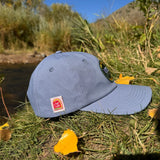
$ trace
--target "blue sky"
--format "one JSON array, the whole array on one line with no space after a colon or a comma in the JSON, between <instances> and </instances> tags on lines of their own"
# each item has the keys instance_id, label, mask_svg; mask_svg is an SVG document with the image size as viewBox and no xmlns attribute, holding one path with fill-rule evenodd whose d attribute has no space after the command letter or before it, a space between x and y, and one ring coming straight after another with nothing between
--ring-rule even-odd
<instances>
[{"instance_id":1,"label":"blue sky","mask_svg":"<svg viewBox=\"0 0 160 160\"><path fill-rule=\"evenodd\" d=\"M70 5L74 11L77 11L82 17L86 19L90 22L93 22L100 18L104 16L107 16L118 9L133 1L134 0L45 0L45 4L50 5L53 3L62 3Z\"/></svg>"}]
</instances>

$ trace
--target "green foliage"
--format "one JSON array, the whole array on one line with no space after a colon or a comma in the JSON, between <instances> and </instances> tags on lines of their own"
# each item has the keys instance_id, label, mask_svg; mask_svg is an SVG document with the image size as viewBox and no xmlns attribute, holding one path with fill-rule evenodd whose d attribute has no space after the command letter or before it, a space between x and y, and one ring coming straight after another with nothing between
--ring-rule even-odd
<instances>
[{"instance_id":1,"label":"green foliage","mask_svg":"<svg viewBox=\"0 0 160 160\"><path fill-rule=\"evenodd\" d=\"M72 34L73 44L79 45L83 48L81 49L84 50L88 49L94 51L94 52L103 51L105 50L105 47L101 40L101 39L98 34L94 34L94 33L91 26L87 21L83 19L79 16L78 18L74 19L73 23L73 27Z\"/></svg>"},{"instance_id":2,"label":"green foliage","mask_svg":"<svg viewBox=\"0 0 160 160\"><path fill-rule=\"evenodd\" d=\"M55 4L51 7L44 6L36 13L24 7L18 7L16 8L3 5L0 5L0 50L4 50L10 48L15 49L30 48L42 51L51 51L53 52L57 50L68 51L74 50L87 52L96 55L99 59L103 61L112 73L114 79L118 79L120 72L125 76L133 76L136 78L132 83L134 84L151 86L153 95L152 100L147 109L137 114L128 116L117 116L86 112L79 111L75 113L54 119L44 119L35 116L31 107L27 102L25 107L12 116L12 121L9 121L12 132L12 138L6 142L0 141L0 159L10 160L11 159L67 159L76 160L87 159L110 159L117 155L132 155L140 154L145 155L160 152L159 134L155 131L156 125L155 121L151 120L147 114L148 108L155 108L159 107L160 80L158 71L160 65L157 55L160 42L160 31L157 25L156 29L155 21L157 17L153 16L153 12L145 26L130 25L125 22L115 20L115 24L109 24L105 20L103 25L97 24L90 24L71 10L71 7L65 5ZM54 153L53 147L58 141L61 135L67 129L71 129L75 132L79 139L78 148L80 152L66 156ZM145 71L146 67L150 67L157 68L157 71L148 76ZM152 62L146 51L146 47L150 47L154 62ZM1 83L3 79L0 78Z\"/></svg>"},{"instance_id":3,"label":"green foliage","mask_svg":"<svg viewBox=\"0 0 160 160\"><path fill-rule=\"evenodd\" d=\"M93 52L95 53L100 52L105 52L116 46L124 44L124 46L128 45L133 48L137 42L141 45L141 49L146 52L145 55L149 55L152 59L151 53L151 49L150 45L154 43L155 39L154 27L158 17L157 12L153 11L152 3L148 0L145 1L137 0L140 8L144 13L146 17L146 26L132 26L122 21L114 19L115 23L113 24L104 23L103 27L99 25L90 24L85 20L79 16L77 12L72 11L72 8L66 4L58 4L60 3L53 4L49 7L43 4L41 0L29 1L31 0L15 0L10 8L7 4L8 0L0 6L0 44L1 52L6 49L19 49L23 48L30 49L36 49L45 51L45 50L53 52L57 50L75 50Z\"/></svg>"},{"instance_id":4,"label":"green foliage","mask_svg":"<svg viewBox=\"0 0 160 160\"><path fill-rule=\"evenodd\" d=\"M59 23L55 23L51 22L49 23L43 18L41 18L40 21L38 29L35 33L36 41L35 39L34 45L37 49L45 51L47 50L51 51L62 50L69 50L71 48L70 39L71 29L70 24L69 22L64 20L65 21L60 21Z\"/></svg>"},{"instance_id":5,"label":"green foliage","mask_svg":"<svg viewBox=\"0 0 160 160\"><path fill-rule=\"evenodd\" d=\"M26 106L14 116L12 116L12 121L8 121L11 127L12 133L12 138L6 142L0 141L0 159L10 160L11 159L62 159L66 160L69 159L73 160L86 159L110 159L117 155L131 155L141 154L145 157L145 154L159 153L160 147L158 139L159 135L155 134L153 129L156 124L147 116L147 110L144 111L138 114L126 116L118 116L101 114L90 112L83 112L79 111L73 114L64 116L54 119L46 119L35 116L31 106L26 104ZM57 143L63 132L68 129L70 129L74 131L78 137L78 149L80 152L64 156L59 153L55 153L53 149L54 145ZM153 92L153 94L157 93L159 90L157 86L158 90Z\"/></svg>"},{"instance_id":6,"label":"green foliage","mask_svg":"<svg viewBox=\"0 0 160 160\"><path fill-rule=\"evenodd\" d=\"M79 16L78 13L72 11L71 7L66 4L52 4L50 9L45 7L45 11L47 12L41 11L40 14L41 12L44 17L41 17L40 20L38 30L35 32L36 40L34 44L36 44L34 46L41 50L48 50L53 51L60 50L64 51L65 50L70 50L71 48L71 37L72 23L71 19L75 18Z\"/></svg>"},{"instance_id":7,"label":"green foliage","mask_svg":"<svg viewBox=\"0 0 160 160\"><path fill-rule=\"evenodd\" d=\"M25 5L25 7L31 10L36 11L37 11L37 8L41 7L41 5L44 0L21 0L21 3ZM18 0L18 1L19 1L20 0Z\"/></svg>"},{"instance_id":8,"label":"green foliage","mask_svg":"<svg viewBox=\"0 0 160 160\"><path fill-rule=\"evenodd\" d=\"M127 50L139 47L138 52L141 50L140 59L141 63L145 61L145 67L148 62L147 59L149 58L153 59L151 52L152 50L151 46L154 44L158 45L159 38L159 31L154 29L158 20L159 16L151 1L147 0L146 1L136 0L141 10L143 11L146 18L146 21L144 26L131 25L126 23L125 21L121 21L114 19L114 23L109 23L104 21L103 25L98 24L90 24L75 12L73 11L71 7L66 4L58 4L60 3L53 4L49 7L44 4L42 0L38 1L38 0L33 1L27 0L15 0L11 7L7 5L8 0L0 6L0 51L2 52L6 49L35 49L41 51L50 51L54 52L57 50L67 51L74 50L91 52L91 53L99 55L100 52L110 53L113 52L117 53L117 47L127 48Z\"/></svg>"},{"instance_id":9,"label":"green foliage","mask_svg":"<svg viewBox=\"0 0 160 160\"><path fill-rule=\"evenodd\" d=\"M72 11L70 7L68 5L58 4L54 4L53 3L52 8L49 8L44 5L44 11L43 9L39 10L39 14L34 14L36 13L29 10L27 9L29 8L22 7L15 9L13 7L9 7L5 5L0 5L0 36L1 52L3 49L10 49L33 48L33 47L37 48L41 50L46 50L55 51L60 49L62 50L66 50L71 48L70 40L71 34L71 24L70 19L74 17L78 17L78 13Z\"/></svg>"},{"instance_id":10,"label":"green foliage","mask_svg":"<svg viewBox=\"0 0 160 160\"><path fill-rule=\"evenodd\" d=\"M5 49L9 49L8 48L12 49L21 48L25 48L28 46L33 46L34 36L34 31L37 27L38 22L39 24L39 16L36 15L31 12L29 12L26 10L22 8L15 10L12 8L0 5L0 41L3 46L1 46Z\"/></svg>"},{"instance_id":11,"label":"green foliage","mask_svg":"<svg viewBox=\"0 0 160 160\"><path fill-rule=\"evenodd\" d=\"M5 142L0 141L1 150L0 151L0 159L6 159L4 160L15 159L36 159L37 155L39 155L41 151L41 147L43 146L44 142L51 133L52 132L47 129L49 128L43 128L42 126L45 122L46 121L35 116L34 115L29 109L30 108L26 108L26 110L23 110L23 112L19 112L19 114L13 118L11 122L10 123L13 129L12 132L12 139L14 139L12 142L12 140L5 143ZM24 114L25 111L28 114ZM21 120L21 121L18 120L22 119ZM31 150L30 151L30 152L27 151ZM43 136L46 135L48 136ZM2 149L3 147L3 151Z\"/></svg>"},{"instance_id":12,"label":"green foliage","mask_svg":"<svg viewBox=\"0 0 160 160\"><path fill-rule=\"evenodd\" d=\"M38 8L43 4L41 3L45 0L0 0L1 5L16 9L22 7L22 6L30 10L37 11L37 7Z\"/></svg>"},{"instance_id":13,"label":"green foliage","mask_svg":"<svg viewBox=\"0 0 160 160\"><path fill-rule=\"evenodd\" d=\"M12 6L14 2L12 1L14 0L0 0L0 4L8 6Z\"/></svg>"},{"instance_id":14,"label":"green foliage","mask_svg":"<svg viewBox=\"0 0 160 160\"><path fill-rule=\"evenodd\" d=\"M145 16L147 16L148 12L149 9L152 3L152 1L150 0L136 0L137 4L138 3L140 10L142 10Z\"/></svg>"},{"instance_id":15,"label":"green foliage","mask_svg":"<svg viewBox=\"0 0 160 160\"><path fill-rule=\"evenodd\" d=\"M78 13L77 12L73 12L71 6L70 6L66 4L54 3L56 4L52 4L51 6L51 10L54 23L58 23L58 22L66 20L66 21L70 21L72 19L76 17L78 17Z\"/></svg>"},{"instance_id":16,"label":"green foliage","mask_svg":"<svg viewBox=\"0 0 160 160\"><path fill-rule=\"evenodd\" d=\"M156 24L159 19L159 17L158 2L151 0L136 0L136 2L138 5L141 11L143 12L146 19L144 27L144 33L141 35L139 43L140 43L141 47L143 47L146 55L147 55L152 59L150 60L154 61L153 58L151 51L152 40L153 38L154 32L154 28Z\"/></svg>"}]
</instances>

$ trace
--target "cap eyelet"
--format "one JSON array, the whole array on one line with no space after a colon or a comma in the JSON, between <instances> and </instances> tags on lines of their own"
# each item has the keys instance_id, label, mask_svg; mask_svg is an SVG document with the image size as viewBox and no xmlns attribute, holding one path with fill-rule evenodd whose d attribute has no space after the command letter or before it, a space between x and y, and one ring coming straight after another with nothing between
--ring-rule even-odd
<instances>
[{"instance_id":1,"label":"cap eyelet","mask_svg":"<svg viewBox=\"0 0 160 160\"><path fill-rule=\"evenodd\" d=\"M52 66L49 70L49 72L53 72L54 70L54 68Z\"/></svg>"},{"instance_id":2,"label":"cap eyelet","mask_svg":"<svg viewBox=\"0 0 160 160\"><path fill-rule=\"evenodd\" d=\"M86 59L82 59L82 62L86 63L87 65L88 63Z\"/></svg>"},{"instance_id":3,"label":"cap eyelet","mask_svg":"<svg viewBox=\"0 0 160 160\"><path fill-rule=\"evenodd\" d=\"M56 51L56 54L58 54L62 53L62 51Z\"/></svg>"}]
</instances>

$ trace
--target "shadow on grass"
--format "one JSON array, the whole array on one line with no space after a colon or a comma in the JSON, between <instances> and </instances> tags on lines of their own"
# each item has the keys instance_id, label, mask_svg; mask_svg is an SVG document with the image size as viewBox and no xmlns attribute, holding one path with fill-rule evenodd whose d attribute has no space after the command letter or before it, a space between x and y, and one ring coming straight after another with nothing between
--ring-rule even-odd
<instances>
[{"instance_id":1,"label":"shadow on grass","mask_svg":"<svg viewBox=\"0 0 160 160\"><path fill-rule=\"evenodd\" d=\"M160 154L155 154L157 153L153 154L155 153L151 154L147 154L143 155L145 154L130 155L118 155L114 156L112 160L160 160Z\"/></svg>"}]
</instances>

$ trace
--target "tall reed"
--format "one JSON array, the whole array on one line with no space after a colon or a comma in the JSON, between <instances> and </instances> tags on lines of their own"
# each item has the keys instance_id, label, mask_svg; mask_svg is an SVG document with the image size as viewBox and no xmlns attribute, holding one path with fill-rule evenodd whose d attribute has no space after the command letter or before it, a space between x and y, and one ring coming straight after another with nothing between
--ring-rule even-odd
<instances>
[{"instance_id":1,"label":"tall reed","mask_svg":"<svg viewBox=\"0 0 160 160\"><path fill-rule=\"evenodd\" d=\"M42 17L40 20L38 30L35 31L35 35L36 39L34 43L34 45L37 49L45 51L46 50L54 51L59 50L64 50L62 51L69 50L71 47L71 39L70 35L71 29L69 21L63 20L58 23L54 23L54 21L50 22L48 22Z\"/></svg>"}]
</instances>

